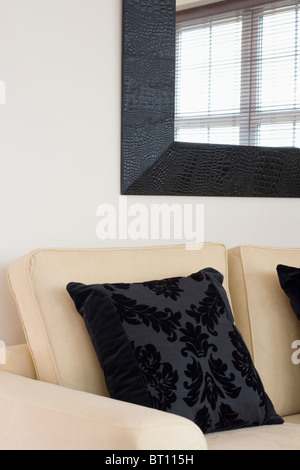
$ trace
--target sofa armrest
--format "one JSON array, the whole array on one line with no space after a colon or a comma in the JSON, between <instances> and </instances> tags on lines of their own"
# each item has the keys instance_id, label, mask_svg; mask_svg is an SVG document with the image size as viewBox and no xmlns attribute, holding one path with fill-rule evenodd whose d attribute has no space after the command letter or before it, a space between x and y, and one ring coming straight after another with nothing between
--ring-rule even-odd
<instances>
[{"instance_id":1,"label":"sofa armrest","mask_svg":"<svg viewBox=\"0 0 300 470\"><path fill-rule=\"evenodd\" d=\"M199 428L191 421L173 414L119 401L96 395L26 378L5 372L0 372L0 449L5 450L99 450L206 450L207 446L205 437Z\"/></svg>"},{"instance_id":2,"label":"sofa armrest","mask_svg":"<svg viewBox=\"0 0 300 470\"><path fill-rule=\"evenodd\" d=\"M36 374L33 362L27 344L19 344L21 345L7 346L5 349L5 362L0 364L0 371L13 373L19 375L30 378L36 379Z\"/></svg>"}]
</instances>

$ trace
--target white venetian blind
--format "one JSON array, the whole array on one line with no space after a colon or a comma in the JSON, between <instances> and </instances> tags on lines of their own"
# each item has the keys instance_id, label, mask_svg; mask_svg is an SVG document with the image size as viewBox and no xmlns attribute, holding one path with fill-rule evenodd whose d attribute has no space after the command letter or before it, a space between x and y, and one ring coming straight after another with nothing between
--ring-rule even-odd
<instances>
[{"instance_id":1,"label":"white venetian blind","mask_svg":"<svg viewBox=\"0 0 300 470\"><path fill-rule=\"evenodd\" d=\"M286 0L229 12L177 22L177 41L175 115L175 140L188 142L273 146L300 146L300 3L295 0Z\"/></svg>"}]
</instances>

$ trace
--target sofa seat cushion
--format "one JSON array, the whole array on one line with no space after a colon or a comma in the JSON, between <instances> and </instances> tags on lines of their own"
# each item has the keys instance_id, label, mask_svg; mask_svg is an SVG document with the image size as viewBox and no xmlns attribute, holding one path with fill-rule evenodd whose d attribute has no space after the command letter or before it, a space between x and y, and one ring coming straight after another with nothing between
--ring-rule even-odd
<instances>
[{"instance_id":1,"label":"sofa seat cushion","mask_svg":"<svg viewBox=\"0 0 300 470\"><path fill-rule=\"evenodd\" d=\"M205 268L189 276L167 278L139 283L97 284L90 285L74 282L68 284L67 289L85 323L103 370L111 397L183 416L195 422L204 433L267 424L280 424L284 421L276 413L254 367L249 353L236 327L226 293L222 285L223 275L213 268Z\"/></svg>"},{"instance_id":2,"label":"sofa seat cushion","mask_svg":"<svg viewBox=\"0 0 300 470\"><path fill-rule=\"evenodd\" d=\"M16 301L30 352L32 356L37 377L40 380L101 395L108 395L101 368L82 319L77 313L73 303L66 290L66 285L74 279L87 284L109 282L137 282L161 277L188 275L210 265L221 272L224 277L224 286L228 294L227 251L223 244L207 243L201 249L189 250L184 246L133 248L75 249L38 249L20 258L11 264L8 275L11 288Z\"/></svg>"},{"instance_id":3,"label":"sofa seat cushion","mask_svg":"<svg viewBox=\"0 0 300 470\"><path fill-rule=\"evenodd\" d=\"M284 420L287 422L292 423L299 424L299 427L300 425L300 413L296 414L284 417ZM299 434L300 432L300 427L299 428ZM300 441L300 436L299 439Z\"/></svg>"},{"instance_id":4,"label":"sofa seat cushion","mask_svg":"<svg viewBox=\"0 0 300 470\"><path fill-rule=\"evenodd\" d=\"M208 450L300 450L300 424L286 422L279 426L275 425L246 428L238 430L213 433L206 435Z\"/></svg>"}]
</instances>

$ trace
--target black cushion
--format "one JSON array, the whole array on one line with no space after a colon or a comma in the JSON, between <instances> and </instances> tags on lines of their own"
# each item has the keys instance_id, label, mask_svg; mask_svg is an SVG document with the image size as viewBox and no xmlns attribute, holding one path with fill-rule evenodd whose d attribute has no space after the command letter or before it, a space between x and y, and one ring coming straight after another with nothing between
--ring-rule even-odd
<instances>
[{"instance_id":1,"label":"black cushion","mask_svg":"<svg viewBox=\"0 0 300 470\"><path fill-rule=\"evenodd\" d=\"M280 264L277 267L277 271L280 284L283 290L290 300L291 307L299 320L300 320L300 268L292 267Z\"/></svg>"},{"instance_id":2,"label":"black cushion","mask_svg":"<svg viewBox=\"0 0 300 470\"><path fill-rule=\"evenodd\" d=\"M74 282L67 284L67 289L84 321L104 373L108 390L112 398L134 403L178 414L194 421L204 433L267 424L279 424L284 420L277 415L254 366L247 348L235 325L225 290L222 286L223 275L211 268L206 268L192 275L139 283L104 284L86 285Z\"/></svg>"}]
</instances>

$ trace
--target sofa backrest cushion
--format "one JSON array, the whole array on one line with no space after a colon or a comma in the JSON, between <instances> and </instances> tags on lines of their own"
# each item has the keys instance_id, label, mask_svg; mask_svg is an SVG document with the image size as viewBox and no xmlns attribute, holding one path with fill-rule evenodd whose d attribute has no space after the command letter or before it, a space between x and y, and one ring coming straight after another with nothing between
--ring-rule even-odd
<instances>
[{"instance_id":1,"label":"sofa backrest cushion","mask_svg":"<svg viewBox=\"0 0 300 470\"><path fill-rule=\"evenodd\" d=\"M300 364L293 359L295 352L294 347L300 339L300 323L290 305L290 301L280 286L276 268L278 264L300 267L300 249L289 249L269 248L250 246L242 246L229 250L229 282L231 299L235 321L248 347L266 390L272 401L277 412L282 416L300 413Z\"/></svg>"},{"instance_id":2,"label":"sofa backrest cushion","mask_svg":"<svg viewBox=\"0 0 300 470\"><path fill-rule=\"evenodd\" d=\"M18 308L28 344L34 363L38 379L76 389L102 395L108 395L103 375L95 352L81 316L77 312L73 303L66 289L68 282L81 282L86 284L103 283L138 282L175 276L186 276L207 267L212 267L222 273L224 277L223 285L228 294L227 251L223 244L203 244L202 249L188 249L184 246L135 248L79 249L42 249L34 251L15 261L9 268L9 280Z\"/></svg>"}]
</instances>

